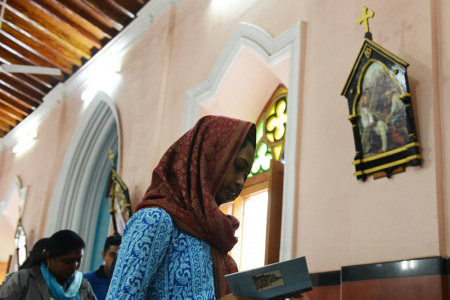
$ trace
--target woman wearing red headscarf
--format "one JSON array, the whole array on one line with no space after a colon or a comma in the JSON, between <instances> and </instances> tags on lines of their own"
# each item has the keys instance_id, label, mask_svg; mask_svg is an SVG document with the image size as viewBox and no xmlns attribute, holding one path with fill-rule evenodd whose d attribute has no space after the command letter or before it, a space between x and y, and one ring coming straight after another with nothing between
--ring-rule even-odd
<instances>
[{"instance_id":1,"label":"woman wearing red headscarf","mask_svg":"<svg viewBox=\"0 0 450 300\"><path fill-rule=\"evenodd\" d=\"M228 254L238 240L233 234L239 225L239 221L233 217L222 213L218 205L235 200L242 189L253 164L256 132L255 125L249 122L218 116L206 116L199 120L196 125L169 148L153 172L152 182L141 202L136 207L136 212L126 225L107 299L217 299L222 297L233 298L223 275L238 271L234 261Z\"/></svg>"}]
</instances>

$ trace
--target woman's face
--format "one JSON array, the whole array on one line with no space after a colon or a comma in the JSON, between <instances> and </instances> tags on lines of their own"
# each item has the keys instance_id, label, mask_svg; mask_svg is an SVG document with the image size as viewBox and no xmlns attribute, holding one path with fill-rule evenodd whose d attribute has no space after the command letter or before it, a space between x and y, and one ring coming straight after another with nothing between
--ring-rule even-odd
<instances>
[{"instance_id":1,"label":"woman's face","mask_svg":"<svg viewBox=\"0 0 450 300\"><path fill-rule=\"evenodd\" d=\"M220 206L222 204L233 201L238 197L251 170L253 164L254 158L254 154L255 150L253 146L248 142L247 145L238 152L235 159L228 169L224 179L215 196L216 203Z\"/></svg>"},{"instance_id":2,"label":"woman's face","mask_svg":"<svg viewBox=\"0 0 450 300\"><path fill-rule=\"evenodd\" d=\"M50 271L56 278L60 283L65 281L71 278L75 273L79 269L84 250L81 248L70 251L68 254L67 254L52 258L47 258L47 262L49 262L48 267Z\"/></svg>"}]
</instances>

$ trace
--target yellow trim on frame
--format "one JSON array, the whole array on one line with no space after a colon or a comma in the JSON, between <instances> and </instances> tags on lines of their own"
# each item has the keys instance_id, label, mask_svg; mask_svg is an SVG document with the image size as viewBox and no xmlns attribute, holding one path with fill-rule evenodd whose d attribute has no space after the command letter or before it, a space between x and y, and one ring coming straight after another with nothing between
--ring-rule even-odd
<instances>
[{"instance_id":1,"label":"yellow trim on frame","mask_svg":"<svg viewBox=\"0 0 450 300\"><path fill-rule=\"evenodd\" d=\"M377 159L401 152L413 147L420 147L420 143L418 142L414 142L416 143L411 143L399 148L377 155L362 159L353 161L352 164L355 165L361 163L372 161Z\"/></svg>"},{"instance_id":2,"label":"yellow trim on frame","mask_svg":"<svg viewBox=\"0 0 450 300\"><path fill-rule=\"evenodd\" d=\"M407 97L411 97L411 94L410 93L407 93L400 95L399 98L400 99Z\"/></svg>"},{"instance_id":3,"label":"yellow trim on frame","mask_svg":"<svg viewBox=\"0 0 450 300\"><path fill-rule=\"evenodd\" d=\"M387 164L379 166L369 169L361 171L355 172L354 175L357 176L365 174L368 174L385 169L391 167L407 163L412 160L417 159L422 159L422 156L420 155L414 155L407 158L400 160Z\"/></svg>"}]
</instances>

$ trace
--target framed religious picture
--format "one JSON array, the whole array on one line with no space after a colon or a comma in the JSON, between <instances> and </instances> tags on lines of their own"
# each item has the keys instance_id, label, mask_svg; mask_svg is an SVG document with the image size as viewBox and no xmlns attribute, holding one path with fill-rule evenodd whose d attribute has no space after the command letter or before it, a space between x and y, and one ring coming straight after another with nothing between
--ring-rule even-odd
<instances>
[{"instance_id":1,"label":"framed religious picture","mask_svg":"<svg viewBox=\"0 0 450 300\"><path fill-rule=\"evenodd\" d=\"M348 101L349 117L352 126L356 152L353 163L356 169L354 174L358 180L366 180L368 174L375 174L379 177L385 176L390 178L392 174L402 171L408 165L417 166L421 165L420 145L417 137L410 91L408 81L407 71L408 63L371 40L368 24L368 18L374 16L373 12L367 13L367 8L363 8L364 16L358 20L366 23L366 35L362 46L342 92Z\"/></svg>"},{"instance_id":2,"label":"framed religious picture","mask_svg":"<svg viewBox=\"0 0 450 300\"><path fill-rule=\"evenodd\" d=\"M115 170L113 160L110 172L106 194L106 198L110 199L110 213L111 215L114 233L122 234L126 223L132 216L132 211L128 188L120 177ZM110 158L114 157L111 151Z\"/></svg>"}]
</instances>

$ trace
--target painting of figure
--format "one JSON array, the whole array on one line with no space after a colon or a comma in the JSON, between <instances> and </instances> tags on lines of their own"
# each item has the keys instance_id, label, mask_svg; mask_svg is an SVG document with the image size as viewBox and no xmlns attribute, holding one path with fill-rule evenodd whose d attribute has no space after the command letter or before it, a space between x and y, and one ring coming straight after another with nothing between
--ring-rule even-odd
<instances>
[{"instance_id":1,"label":"painting of figure","mask_svg":"<svg viewBox=\"0 0 450 300\"><path fill-rule=\"evenodd\" d=\"M367 68L363 76L360 89L361 93L357 103L356 112L359 117L358 122L364 159L376 155L393 150L404 145L407 141L408 135L404 105L400 98L401 92L399 84L390 76L388 68L380 62L372 61Z\"/></svg>"}]
</instances>

